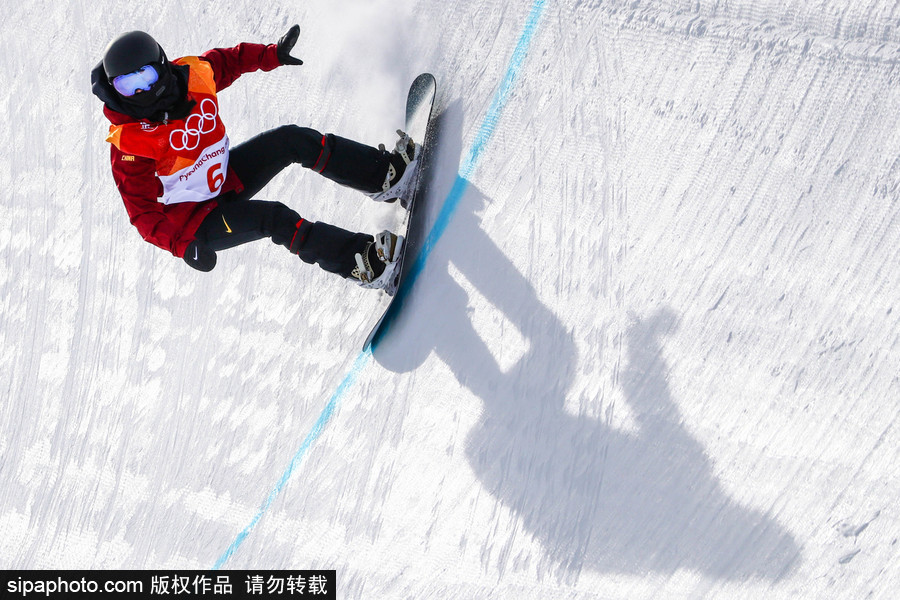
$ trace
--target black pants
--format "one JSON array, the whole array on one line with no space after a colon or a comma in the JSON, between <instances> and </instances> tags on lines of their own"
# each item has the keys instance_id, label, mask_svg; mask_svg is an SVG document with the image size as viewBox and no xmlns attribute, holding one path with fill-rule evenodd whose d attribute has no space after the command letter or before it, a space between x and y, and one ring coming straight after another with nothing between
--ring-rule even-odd
<instances>
[{"instance_id":1,"label":"black pants","mask_svg":"<svg viewBox=\"0 0 900 600\"><path fill-rule=\"evenodd\" d=\"M286 247L306 262L318 265L325 270L348 278L355 265L355 253L364 251L368 242L373 240L371 235L351 232L323 222L310 222L280 202L252 199L276 175L291 164L298 164L316 171L336 182L364 192L378 191L388 170L389 153L330 134L324 135L312 129L286 125L263 133L233 148L228 162L243 184L244 191L224 193L217 198L218 206L204 220L197 232L197 240L217 251L268 237L275 243Z\"/></svg>"}]
</instances>

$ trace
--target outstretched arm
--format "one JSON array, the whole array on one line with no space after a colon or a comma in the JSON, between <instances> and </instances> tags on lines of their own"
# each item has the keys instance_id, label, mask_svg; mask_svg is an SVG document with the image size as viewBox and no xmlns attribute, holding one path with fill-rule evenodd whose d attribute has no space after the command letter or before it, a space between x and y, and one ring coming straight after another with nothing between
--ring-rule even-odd
<instances>
[{"instance_id":1,"label":"outstretched arm","mask_svg":"<svg viewBox=\"0 0 900 600\"><path fill-rule=\"evenodd\" d=\"M207 51L200 56L212 65L217 89L219 91L229 86L237 80L241 75L259 70L270 71L282 65L299 65L303 62L290 54L299 37L299 25L295 25L275 44L242 43L232 48L218 48Z\"/></svg>"}]
</instances>

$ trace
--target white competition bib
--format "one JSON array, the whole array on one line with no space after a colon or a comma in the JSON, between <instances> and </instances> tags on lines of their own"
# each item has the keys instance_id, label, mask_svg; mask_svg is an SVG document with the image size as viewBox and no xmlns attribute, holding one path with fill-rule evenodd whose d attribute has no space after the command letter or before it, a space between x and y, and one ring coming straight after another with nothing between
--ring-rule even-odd
<instances>
[{"instance_id":1,"label":"white competition bib","mask_svg":"<svg viewBox=\"0 0 900 600\"><path fill-rule=\"evenodd\" d=\"M158 174L165 190L161 201L165 204L173 204L187 202L202 202L217 196L226 178L229 156L229 139L225 134L222 139L199 152L197 159L192 163L168 175Z\"/></svg>"}]
</instances>

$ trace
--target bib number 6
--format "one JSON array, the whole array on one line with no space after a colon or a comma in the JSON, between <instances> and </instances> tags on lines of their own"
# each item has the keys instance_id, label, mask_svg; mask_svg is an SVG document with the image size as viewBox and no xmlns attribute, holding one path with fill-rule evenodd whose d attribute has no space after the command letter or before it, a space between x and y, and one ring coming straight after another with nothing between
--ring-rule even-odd
<instances>
[{"instance_id":1,"label":"bib number 6","mask_svg":"<svg viewBox=\"0 0 900 600\"><path fill-rule=\"evenodd\" d=\"M210 167L207 173L207 180L210 192L217 192L222 186L225 180L225 176L222 169L223 165L220 163Z\"/></svg>"}]
</instances>

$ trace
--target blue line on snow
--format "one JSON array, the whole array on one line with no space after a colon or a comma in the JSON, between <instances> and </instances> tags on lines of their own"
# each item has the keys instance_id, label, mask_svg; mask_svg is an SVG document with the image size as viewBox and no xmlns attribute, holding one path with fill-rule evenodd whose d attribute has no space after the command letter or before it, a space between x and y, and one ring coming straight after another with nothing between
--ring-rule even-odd
<instances>
[{"instance_id":1,"label":"blue line on snow","mask_svg":"<svg viewBox=\"0 0 900 600\"><path fill-rule=\"evenodd\" d=\"M492 137L517 80L531 43L536 32L545 6L545 0L536 0L527 18L524 29L513 52L508 68L497 92L485 116L467 155L461 165L459 173L431 229L405 278L403 287L399 292L382 326L382 331L386 332L399 313L410 291L421 273L434 247L444 234L469 186L469 181L482 157L489 141ZM373 349L377 346L383 335L373 340Z\"/></svg>"},{"instance_id":2,"label":"blue line on snow","mask_svg":"<svg viewBox=\"0 0 900 600\"><path fill-rule=\"evenodd\" d=\"M359 375L367 364L372 355L370 350L359 354L350 370L338 387L303 442L280 479L248 526L240 532L235 540L217 561L213 568L218 570L233 555L275 500L289 481L295 469L300 463L311 447L317 440L332 417L340 400L355 383Z\"/></svg>"},{"instance_id":3,"label":"blue line on snow","mask_svg":"<svg viewBox=\"0 0 900 600\"><path fill-rule=\"evenodd\" d=\"M536 32L547 0L535 0L517 44L504 77L460 170L452 188L444 202L440 212L412 266L406 276L406 283L394 305L399 308L415 281L421 273L434 247L444 234L456 211L460 201L467 189L471 178L494 132L516 82ZM372 357L372 349L362 352L357 356L351 368L335 391L283 474L249 524L239 533L234 541L216 562L213 568L220 569L239 548L280 494L312 446L318 439L333 416L340 401L354 385ZM388 320L383 326L387 329L393 319L389 314Z\"/></svg>"}]
</instances>

